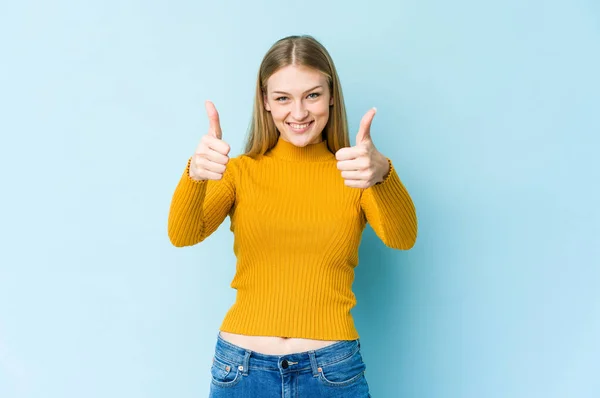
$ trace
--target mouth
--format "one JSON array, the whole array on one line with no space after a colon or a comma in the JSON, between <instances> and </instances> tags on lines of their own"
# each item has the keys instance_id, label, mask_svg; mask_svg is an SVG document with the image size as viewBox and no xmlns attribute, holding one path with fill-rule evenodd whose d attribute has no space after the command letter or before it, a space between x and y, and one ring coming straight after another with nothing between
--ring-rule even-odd
<instances>
[{"instance_id":1,"label":"mouth","mask_svg":"<svg viewBox=\"0 0 600 398\"><path fill-rule=\"evenodd\" d=\"M307 131L311 128L314 123L314 120L310 121L311 122L301 124L293 123L286 122L286 123L290 128L293 132L299 133L303 133Z\"/></svg>"}]
</instances>

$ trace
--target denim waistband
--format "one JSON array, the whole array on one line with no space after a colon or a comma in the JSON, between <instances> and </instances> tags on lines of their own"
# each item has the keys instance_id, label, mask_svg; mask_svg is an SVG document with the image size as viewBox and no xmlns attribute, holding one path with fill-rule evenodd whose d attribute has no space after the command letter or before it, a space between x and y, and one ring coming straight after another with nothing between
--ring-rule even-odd
<instances>
[{"instance_id":1,"label":"denim waistband","mask_svg":"<svg viewBox=\"0 0 600 398\"><path fill-rule=\"evenodd\" d=\"M318 374L319 368L342 360L355 354L360 348L360 339L350 340L342 340L319 349L295 353L280 355L273 355L265 354L254 351L238 346L223 339L218 332L215 353L215 357L224 361L237 364L239 365L239 370L246 374L254 368L257 369L278 371L283 374L291 372L296 372L311 369L314 376Z\"/></svg>"}]
</instances>

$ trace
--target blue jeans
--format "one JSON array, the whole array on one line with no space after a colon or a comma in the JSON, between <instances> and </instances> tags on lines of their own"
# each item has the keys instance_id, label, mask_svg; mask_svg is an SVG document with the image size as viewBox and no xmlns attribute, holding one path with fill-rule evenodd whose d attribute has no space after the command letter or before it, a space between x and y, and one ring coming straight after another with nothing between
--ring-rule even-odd
<instances>
[{"instance_id":1,"label":"blue jeans","mask_svg":"<svg viewBox=\"0 0 600 398\"><path fill-rule=\"evenodd\" d=\"M321 397L334 398L371 398L368 385L364 373L366 368L360 352L360 339L340 341L319 349L284 355L267 355L237 346L223 339L218 332L215 352L211 368L210 398L317 398Z\"/></svg>"}]
</instances>

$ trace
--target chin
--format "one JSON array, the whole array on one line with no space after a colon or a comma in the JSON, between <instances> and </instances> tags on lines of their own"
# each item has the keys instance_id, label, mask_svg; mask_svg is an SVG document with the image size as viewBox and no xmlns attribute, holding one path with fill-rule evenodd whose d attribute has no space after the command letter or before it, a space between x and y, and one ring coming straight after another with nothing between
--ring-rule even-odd
<instances>
[{"instance_id":1,"label":"chin","mask_svg":"<svg viewBox=\"0 0 600 398\"><path fill-rule=\"evenodd\" d=\"M319 136L313 136L311 137L307 136L286 136L287 140L295 145L299 147L302 147L310 145L311 145L317 142L314 141L321 141Z\"/></svg>"},{"instance_id":2,"label":"chin","mask_svg":"<svg viewBox=\"0 0 600 398\"><path fill-rule=\"evenodd\" d=\"M279 131L281 137L286 141L292 143L297 146L302 147L313 144L315 140L316 141L322 141L322 133L316 134L310 134L310 132L303 134L296 134L293 132L286 131L282 134L280 129Z\"/></svg>"}]
</instances>

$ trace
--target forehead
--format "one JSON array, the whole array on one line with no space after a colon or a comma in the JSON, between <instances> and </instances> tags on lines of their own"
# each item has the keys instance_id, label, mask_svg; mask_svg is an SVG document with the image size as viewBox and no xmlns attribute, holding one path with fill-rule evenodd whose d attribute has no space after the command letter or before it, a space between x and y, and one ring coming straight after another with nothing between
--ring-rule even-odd
<instances>
[{"instance_id":1,"label":"forehead","mask_svg":"<svg viewBox=\"0 0 600 398\"><path fill-rule=\"evenodd\" d=\"M301 93L318 85L326 86L326 79L324 75L315 69L303 66L289 65L278 69L274 74L270 76L267 82L267 88L269 92L275 91L296 92Z\"/></svg>"}]
</instances>

